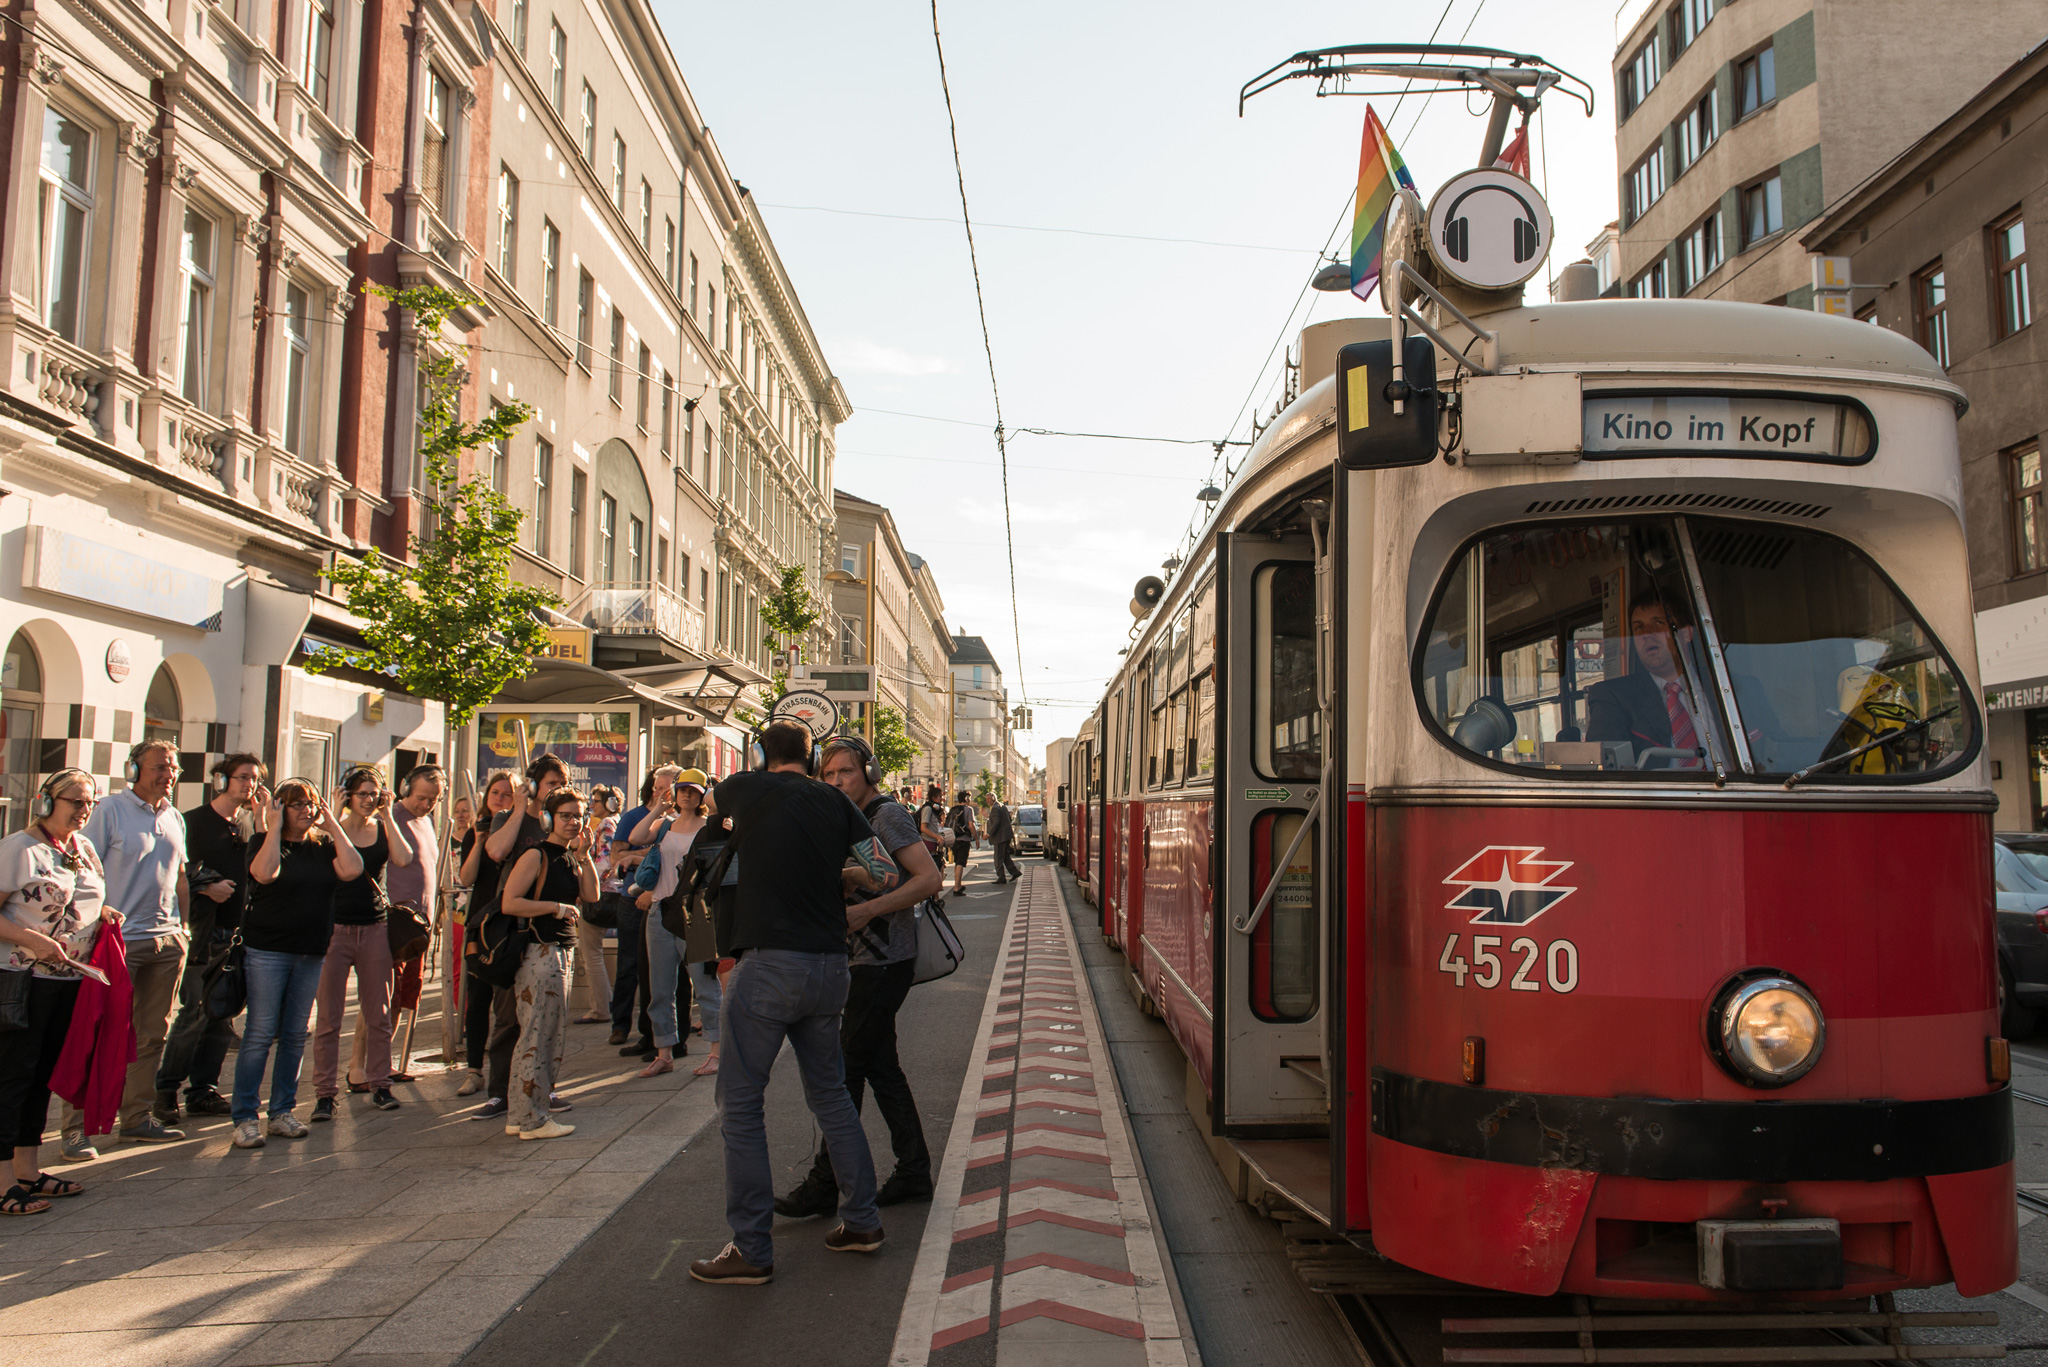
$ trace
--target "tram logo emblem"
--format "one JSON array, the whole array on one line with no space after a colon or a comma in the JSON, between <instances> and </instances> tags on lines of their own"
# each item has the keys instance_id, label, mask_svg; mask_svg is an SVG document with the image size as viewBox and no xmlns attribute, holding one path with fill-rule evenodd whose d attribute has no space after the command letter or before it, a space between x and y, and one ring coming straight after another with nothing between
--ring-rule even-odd
<instances>
[{"instance_id":1,"label":"tram logo emblem","mask_svg":"<svg viewBox=\"0 0 2048 1367\"><path fill-rule=\"evenodd\" d=\"M1488 846L1470 859L1442 882L1463 889L1446 904L1447 909L1470 912L1470 923L1526 925L1578 889L1554 881L1573 865L1568 861L1546 861L1539 859L1544 847Z\"/></svg>"}]
</instances>

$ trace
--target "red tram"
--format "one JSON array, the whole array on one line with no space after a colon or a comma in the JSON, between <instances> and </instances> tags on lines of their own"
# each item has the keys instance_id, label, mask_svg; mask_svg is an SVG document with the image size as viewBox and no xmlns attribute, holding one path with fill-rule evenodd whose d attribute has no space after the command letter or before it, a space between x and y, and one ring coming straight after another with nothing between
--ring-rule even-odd
<instances>
[{"instance_id":1,"label":"red tram","mask_svg":"<svg viewBox=\"0 0 2048 1367\"><path fill-rule=\"evenodd\" d=\"M1498 309L1469 318L1437 294L1439 421L1412 464L1353 458L1345 442L1394 390L1363 356L1404 357L1419 388L1415 347L1382 318L1325 323L1302 334L1302 393L1265 432L1171 586L1142 585L1132 649L1062 766L1068 859L1141 992L1188 1056L1191 1098L1233 1176L1275 1188L1340 1231L1423 1273L1515 1292L1666 1300L1841 1299L1953 1281L1968 1296L2007 1286L2016 1274L2013 1134L1991 938L1990 821L1955 432L1963 397L1926 353L1889 330L1777 307L1626 299Z\"/></svg>"}]
</instances>

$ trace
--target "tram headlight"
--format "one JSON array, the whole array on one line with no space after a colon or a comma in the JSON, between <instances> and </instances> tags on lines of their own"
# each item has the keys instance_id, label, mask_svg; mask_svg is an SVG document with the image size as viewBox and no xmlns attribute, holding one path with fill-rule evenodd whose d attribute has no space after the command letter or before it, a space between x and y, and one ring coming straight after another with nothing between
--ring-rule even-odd
<instances>
[{"instance_id":1,"label":"tram headlight","mask_svg":"<svg viewBox=\"0 0 2048 1367\"><path fill-rule=\"evenodd\" d=\"M1719 1054L1724 1065L1741 1081L1753 1086L1774 1087L1785 1086L1808 1073L1819 1061L1825 1042L1825 1020L1816 998L1806 987L1789 977L1768 974L1736 979L1717 998L1714 1023Z\"/></svg>"}]
</instances>

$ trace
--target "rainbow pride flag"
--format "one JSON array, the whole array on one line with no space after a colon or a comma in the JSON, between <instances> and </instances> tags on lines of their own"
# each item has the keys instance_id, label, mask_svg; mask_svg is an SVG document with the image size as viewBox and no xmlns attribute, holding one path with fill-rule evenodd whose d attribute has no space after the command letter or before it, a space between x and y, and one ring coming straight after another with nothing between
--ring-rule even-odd
<instances>
[{"instance_id":1,"label":"rainbow pride flag","mask_svg":"<svg viewBox=\"0 0 2048 1367\"><path fill-rule=\"evenodd\" d=\"M1399 188L1413 189L1413 182L1399 154L1369 103L1365 114L1351 242L1351 292L1363 301L1379 285L1387 216Z\"/></svg>"}]
</instances>

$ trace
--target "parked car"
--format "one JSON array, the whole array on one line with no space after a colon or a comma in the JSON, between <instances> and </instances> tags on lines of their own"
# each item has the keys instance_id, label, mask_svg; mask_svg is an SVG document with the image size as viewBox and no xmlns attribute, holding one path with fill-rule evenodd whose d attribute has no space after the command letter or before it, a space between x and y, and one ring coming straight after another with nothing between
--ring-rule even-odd
<instances>
[{"instance_id":1,"label":"parked car","mask_svg":"<svg viewBox=\"0 0 2048 1367\"><path fill-rule=\"evenodd\" d=\"M1014 823L1017 852L1042 852L1044 848L1045 810L1042 805L1020 805L1015 814Z\"/></svg>"},{"instance_id":2,"label":"parked car","mask_svg":"<svg viewBox=\"0 0 2048 1367\"><path fill-rule=\"evenodd\" d=\"M1997 947L2000 975L2001 1027L2008 1038L2022 1038L2033 1031L2039 1009L2048 1008L2048 834L1999 833L1994 840L1994 878L1997 900Z\"/></svg>"}]
</instances>

